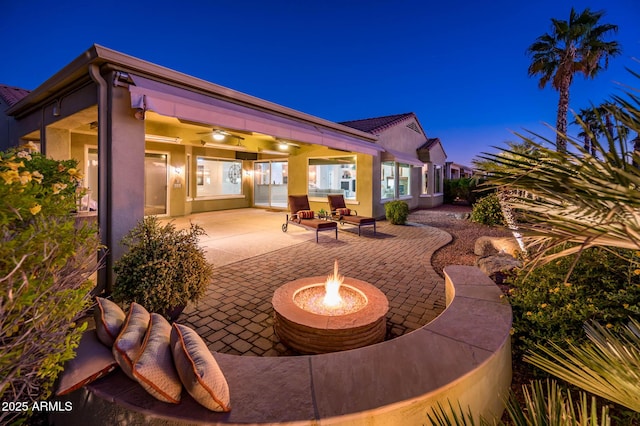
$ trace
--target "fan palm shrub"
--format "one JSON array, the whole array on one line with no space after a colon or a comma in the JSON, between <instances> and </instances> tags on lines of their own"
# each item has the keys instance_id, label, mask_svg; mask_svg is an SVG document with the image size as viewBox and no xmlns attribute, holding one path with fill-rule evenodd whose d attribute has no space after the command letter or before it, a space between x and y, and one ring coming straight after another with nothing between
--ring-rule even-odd
<instances>
[{"instance_id":1,"label":"fan palm shrub","mask_svg":"<svg viewBox=\"0 0 640 426\"><path fill-rule=\"evenodd\" d=\"M591 146L585 147L577 138L565 137L571 146L569 151L549 149L553 142L534 134L530 137L521 136L525 143L536 148L532 153L509 150L500 154L485 154L482 159L493 164L488 185L510 195L500 200L514 213L534 266L548 263L591 248L640 250L640 152L627 149L627 136L635 133L640 134L640 97L628 91L626 98L614 96L615 105L605 105L606 114L600 113L589 123L577 120L589 136ZM566 349L557 344L540 344L525 360L577 387L634 411L621 424L640 421L640 324L633 318L625 331L614 332L594 322L584 325L589 342L571 345ZM562 391L553 385L544 386L537 380L524 393L524 407L512 399L507 406L507 412L513 424L522 425L540 424L555 425L609 425L611 420L605 404L588 403L586 394L581 391L577 411L569 393L563 398ZM429 418L433 424L474 424L471 413L445 411L441 407ZM534 137L541 138L541 143L534 141ZM598 412L597 405L602 405L602 412ZM593 137L596 132L601 138Z\"/></svg>"}]
</instances>

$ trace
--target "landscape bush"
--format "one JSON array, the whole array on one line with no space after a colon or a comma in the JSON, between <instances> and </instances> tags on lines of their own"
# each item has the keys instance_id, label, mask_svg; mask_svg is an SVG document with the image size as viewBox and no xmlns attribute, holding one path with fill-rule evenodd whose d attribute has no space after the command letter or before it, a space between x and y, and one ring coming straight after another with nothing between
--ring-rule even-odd
<instances>
[{"instance_id":1,"label":"landscape bush","mask_svg":"<svg viewBox=\"0 0 640 426\"><path fill-rule=\"evenodd\" d=\"M127 252L114 264L116 279L112 296L114 301L127 304L134 301L142 305L151 312L157 312L171 320L170 311L176 308L185 306L189 302L195 302L203 296L212 276L213 269L206 259L203 248L199 246L198 239L206 233L199 225L191 224L188 229L177 230L172 223L161 224L156 216L148 216L138 223L122 240L122 244L127 248Z\"/></svg>"},{"instance_id":2,"label":"landscape bush","mask_svg":"<svg viewBox=\"0 0 640 426\"><path fill-rule=\"evenodd\" d=\"M444 181L444 204L450 204L461 201L470 205L474 204L477 200L478 195L477 194L476 189L478 182L475 178L460 178L458 179L449 179Z\"/></svg>"},{"instance_id":3,"label":"landscape bush","mask_svg":"<svg viewBox=\"0 0 640 426\"><path fill-rule=\"evenodd\" d=\"M575 257L564 257L531 270L521 270L514 279L509 294L509 299L514 311L513 338L513 349L516 354L522 354L533 349L542 342L550 342L563 346L568 342L579 344L586 338L583 327L586 321L596 321L602 324L608 329L619 330L627 324L630 317L638 317L640 313L640 253L630 250L593 247L583 251L575 264Z\"/></svg>"},{"instance_id":4,"label":"landscape bush","mask_svg":"<svg viewBox=\"0 0 640 426\"><path fill-rule=\"evenodd\" d=\"M29 144L19 149L13 149L0 153L0 348L0 400L11 402L33 402L47 398L64 362L74 357L74 352L86 324L78 322L88 306L93 282L89 278L98 269L97 254L99 243L96 227L87 225L77 228L72 213L76 207L77 190L82 177L75 160L58 161L50 159L35 151L35 145ZM0 423L5 424L24 414L1 411Z\"/></svg>"},{"instance_id":5,"label":"landscape bush","mask_svg":"<svg viewBox=\"0 0 640 426\"><path fill-rule=\"evenodd\" d=\"M473 222L491 226L505 226L505 220L500 204L498 196L494 193L481 197L474 205L469 219Z\"/></svg>"},{"instance_id":6,"label":"landscape bush","mask_svg":"<svg viewBox=\"0 0 640 426\"><path fill-rule=\"evenodd\" d=\"M397 225L403 225L406 223L409 213L409 209L408 204L404 201L398 200L388 202L384 205L385 207L385 212L387 220L392 224Z\"/></svg>"}]
</instances>

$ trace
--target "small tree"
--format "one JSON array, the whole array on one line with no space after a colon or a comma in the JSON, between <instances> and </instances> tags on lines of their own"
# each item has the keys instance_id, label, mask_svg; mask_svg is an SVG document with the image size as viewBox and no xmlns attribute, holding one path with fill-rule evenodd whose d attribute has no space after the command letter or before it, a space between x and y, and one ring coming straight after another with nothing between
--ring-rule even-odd
<instances>
[{"instance_id":1,"label":"small tree","mask_svg":"<svg viewBox=\"0 0 640 426\"><path fill-rule=\"evenodd\" d=\"M63 363L75 356L74 351L86 325L77 322L88 307L93 282L89 278L99 268L96 260L99 244L96 228L90 226L76 227L74 216L70 213L75 209L76 191L81 177L75 160L59 161L49 159L35 151L35 146L31 144L21 149L15 149L0 153L0 348L0 400L5 401L39 401L49 396L52 385L62 368ZM0 423L4 424L23 414L1 410Z\"/></svg>"}]
</instances>

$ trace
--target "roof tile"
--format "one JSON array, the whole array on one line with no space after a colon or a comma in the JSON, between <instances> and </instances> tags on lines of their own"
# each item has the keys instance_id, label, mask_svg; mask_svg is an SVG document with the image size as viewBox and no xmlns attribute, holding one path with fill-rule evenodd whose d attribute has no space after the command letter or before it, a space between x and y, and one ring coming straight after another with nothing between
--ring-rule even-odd
<instances>
[{"instance_id":1,"label":"roof tile","mask_svg":"<svg viewBox=\"0 0 640 426\"><path fill-rule=\"evenodd\" d=\"M416 115L413 113L406 113L400 114L365 119L340 122L339 124L345 125L365 132L372 133L391 126L407 118Z\"/></svg>"},{"instance_id":2,"label":"roof tile","mask_svg":"<svg viewBox=\"0 0 640 426\"><path fill-rule=\"evenodd\" d=\"M18 102L31 92L27 90L5 85L0 85L0 98L10 107Z\"/></svg>"}]
</instances>

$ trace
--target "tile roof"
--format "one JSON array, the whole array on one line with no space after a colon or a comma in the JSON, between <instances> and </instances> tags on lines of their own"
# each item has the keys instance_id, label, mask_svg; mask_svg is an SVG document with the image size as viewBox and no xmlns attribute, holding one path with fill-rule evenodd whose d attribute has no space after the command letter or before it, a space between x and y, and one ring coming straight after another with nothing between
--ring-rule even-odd
<instances>
[{"instance_id":1,"label":"tile roof","mask_svg":"<svg viewBox=\"0 0 640 426\"><path fill-rule=\"evenodd\" d=\"M442 144L441 143L440 139L436 137L437 138L428 138L426 142L417 149L420 150L425 149L427 150L434 146L434 145L438 143Z\"/></svg>"},{"instance_id":2,"label":"tile roof","mask_svg":"<svg viewBox=\"0 0 640 426\"><path fill-rule=\"evenodd\" d=\"M372 133L394 125L410 117L415 116L413 112L409 113L399 114L365 119L340 122L339 124L345 125L365 132Z\"/></svg>"},{"instance_id":3,"label":"tile roof","mask_svg":"<svg viewBox=\"0 0 640 426\"><path fill-rule=\"evenodd\" d=\"M12 106L22 99L30 93L30 91L23 89L18 88L5 85L0 85L0 98L10 107Z\"/></svg>"}]
</instances>

